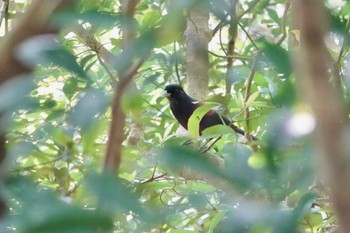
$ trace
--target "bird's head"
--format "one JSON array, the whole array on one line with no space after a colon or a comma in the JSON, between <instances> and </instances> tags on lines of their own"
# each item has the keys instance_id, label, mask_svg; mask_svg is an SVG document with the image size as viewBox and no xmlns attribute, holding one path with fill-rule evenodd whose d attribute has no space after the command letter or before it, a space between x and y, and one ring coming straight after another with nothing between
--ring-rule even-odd
<instances>
[{"instance_id":1,"label":"bird's head","mask_svg":"<svg viewBox=\"0 0 350 233\"><path fill-rule=\"evenodd\" d=\"M177 84L170 84L165 87L165 91L163 92L163 96L169 99L170 100L180 99L181 98L188 97L181 86Z\"/></svg>"}]
</instances>

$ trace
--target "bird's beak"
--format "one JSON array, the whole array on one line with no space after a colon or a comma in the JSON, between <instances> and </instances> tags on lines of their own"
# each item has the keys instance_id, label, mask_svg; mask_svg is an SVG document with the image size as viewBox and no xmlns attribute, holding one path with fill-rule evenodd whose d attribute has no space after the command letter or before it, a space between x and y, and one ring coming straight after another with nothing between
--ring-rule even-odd
<instances>
[{"instance_id":1,"label":"bird's beak","mask_svg":"<svg viewBox=\"0 0 350 233\"><path fill-rule=\"evenodd\" d=\"M166 91L165 90L162 94L163 97L169 98L171 95L171 93L169 93Z\"/></svg>"}]
</instances>

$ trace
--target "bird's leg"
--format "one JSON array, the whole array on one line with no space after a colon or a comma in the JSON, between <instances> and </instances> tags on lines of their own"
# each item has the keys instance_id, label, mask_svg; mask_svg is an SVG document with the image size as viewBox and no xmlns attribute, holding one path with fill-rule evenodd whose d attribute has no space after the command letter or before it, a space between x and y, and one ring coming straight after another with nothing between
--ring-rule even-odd
<instances>
[{"instance_id":1,"label":"bird's leg","mask_svg":"<svg viewBox=\"0 0 350 233\"><path fill-rule=\"evenodd\" d=\"M200 153L205 153L209 151L221 138L223 136L219 136L221 137L218 137L213 140L213 138L209 139L205 145L200 148ZM210 143L211 142L213 143Z\"/></svg>"},{"instance_id":2,"label":"bird's leg","mask_svg":"<svg viewBox=\"0 0 350 233\"><path fill-rule=\"evenodd\" d=\"M182 145L187 146L193 144L192 140L190 139L187 140L180 145Z\"/></svg>"}]
</instances>

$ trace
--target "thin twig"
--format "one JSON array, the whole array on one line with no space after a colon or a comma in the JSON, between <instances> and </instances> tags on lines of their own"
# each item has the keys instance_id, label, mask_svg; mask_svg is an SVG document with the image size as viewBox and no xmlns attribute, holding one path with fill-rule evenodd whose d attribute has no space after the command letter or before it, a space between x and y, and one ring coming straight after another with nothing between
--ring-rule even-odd
<instances>
[{"instance_id":1,"label":"thin twig","mask_svg":"<svg viewBox=\"0 0 350 233\"><path fill-rule=\"evenodd\" d=\"M62 156L58 156L57 158L44 162L30 166L22 167L15 169L9 172L10 173L16 173L30 170L36 168L38 168L44 165L52 164L57 161L62 160Z\"/></svg>"},{"instance_id":2,"label":"thin twig","mask_svg":"<svg viewBox=\"0 0 350 233\"><path fill-rule=\"evenodd\" d=\"M111 84L113 88L116 87L117 83L117 81L115 77L109 69L107 65L101 58L99 54L97 52L97 57L99 62L105 70L107 73L110 79L111 83Z\"/></svg>"},{"instance_id":3,"label":"thin twig","mask_svg":"<svg viewBox=\"0 0 350 233\"><path fill-rule=\"evenodd\" d=\"M223 45L222 36L222 27L220 27L219 32L219 43L222 50L225 54L227 57L228 55L228 54Z\"/></svg>"},{"instance_id":4,"label":"thin twig","mask_svg":"<svg viewBox=\"0 0 350 233\"><path fill-rule=\"evenodd\" d=\"M178 68L179 64L177 58L176 56L175 60L175 71L177 79L179 85L181 85L180 75L179 70L179 66ZM176 55L177 57L176 50L176 42L174 42L174 51L175 57Z\"/></svg>"},{"instance_id":5,"label":"thin twig","mask_svg":"<svg viewBox=\"0 0 350 233\"><path fill-rule=\"evenodd\" d=\"M222 136L217 137L209 146L208 146L199 152L203 154L207 152L220 140ZM207 144L209 144L210 141L209 140Z\"/></svg>"},{"instance_id":6,"label":"thin twig","mask_svg":"<svg viewBox=\"0 0 350 233\"><path fill-rule=\"evenodd\" d=\"M151 182L160 178L164 177L167 173L163 173L157 176L155 175L157 167L157 165L155 165L155 166L152 173L151 177L141 182L140 184L145 184Z\"/></svg>"},{"instance_id":7,"label":"thin twig","mask_svg":"<svg viewBox=\"0 0 350 233\"><path fill-rule=\"evenodd\" d=\"M291 5L290 0L287 0L285 4L285 8L282 18L282 35L280 39L275 43L278 45L279 45L284 41L287 36L286 28L287 22L288 11L289 11Z\"/></svg>"},{"instance_id":8,"label":"thin twig","mask_svg":"<svg viewBox=\"0 0 350 233\"><path fill-rule=\"evenodd\" d=\"M243 30L247 37L256 49L259 50L258 46L256 44L253 39L249 34L241 23L236 19L237 23L238 26Z\"/></svg>"},{"instance_id":9,"label":"thin twig","mask_svg":"<svg viewBox=\"0 0 350 233\"><path fill-rule=\"evenodd\" d=\"M338 56L337 63L338 64L340 64L340 62L343 56L345 49L346 45L347 47L348 42L349 42L347 38L349 37L345 36L344 39L343 43ZM346 30L349 31L350 25L350 17L349 17L346 24Z\"/></svg>"},{"instance_id":10,"label":"thin twig","mask_svg":"<svg viewBox=\"0 0 350 233\"><path fill-rule=\"evenodd\" d=\"M144 101L152 108L158 111L158 112L162 112L162 116L167 116L165 117L169 118L173 119L174 118L160 109L156 107L147 100L148 99L143 98L143 102Z\"/></svg>"},{"instance_id":11,"label":"thin twig","mask_svg":"<svg viewBox=\"0 0 350 233\"><path fill-rule=\"evenodd\" d=\"M1 3L2 1L0 8L0 27L1 27L3 19L5 18L7 13L6 12L7 8L8 10L8 0L2 0Z\"/></svg>"},{"instance_id":12,"label":"thin twig","mask_svg":"<svg viewBox=\"0 0 350 233\"><path fill-rule=\"evenodd\" d=\"M227 23L228 22L224 21L221 20L217 25L217 27L216 25L212 31L211 35L212 35L213 38L215 35L220 29L221 28L227 24ZM228 16L227 14L226 17Z\"/></svg>"},{"instance_id":13,"label":"thin twig","mask_svg":"<svg viewBox=\"0 0 350 233\"><path fill-rule=\"evenodd\" d=\"M213 54L211 55L221 58L228 59L232 59L247 60L252 60L252 58L248 57L241 56L237 55L232 56L224 55L220 55L211 51L208 51L208 53Z\"/></svg>"},{"instance_id":14,"label":"thin twig","mask_svg":"<svg viewBox=\"0 0 350 233\"><path fill-rule=\"evenodd\" d=\"M229 95L231 91L232 85L233 82L230 79L230 74L233 67L234 58L232 58L233 54L234 56L234 51L236 43L237 33L237 23L235 20L237 13L236 9L237 7L237 1L233 1L230 6L230 13L235 17L231 17L230 20L228 32L228 44L227 55L231 57L227 58L226 73L226 88L225 86L226 91L226 95Z\"/></svg>"},{"instance_id":15,"label":"thin twig","mask_svg":"<svg viewBox=\"0 0 350 233\"><path fill-rule=\"evenodd\" d=\"M253 80L256 71L257 57L253 62L251 69L251 71L247 80L245 96L244 103L246 104L250 97L251 93L251 88ZM246 129L245 136L246 138L249 143L253 142L253 139L251 135L250 134L250 113L249 108L250 107L246 106L245 105L244 116L246 120ZM254 144L252 144L252 147L253 151L257 151L257 146Z\"/></svg>"},{"instance_id":16,"label":"thin twig","mask_svg":"<svg viewBox=\"0 0 350 233\"><path fill-rule=\"evenodd\" d=\"M255 0L255 1L251 3L250 7L248 8L243 12L239 15L237 16L237 20L240 20L242 17L253 9L254 9L256 5L261 1L259 0Z\"/></svg>"}]
</instances>

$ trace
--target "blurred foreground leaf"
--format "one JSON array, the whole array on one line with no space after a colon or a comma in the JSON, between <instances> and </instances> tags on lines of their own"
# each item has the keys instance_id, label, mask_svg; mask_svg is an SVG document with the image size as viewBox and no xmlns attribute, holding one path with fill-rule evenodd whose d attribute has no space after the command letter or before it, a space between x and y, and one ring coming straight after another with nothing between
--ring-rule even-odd
<instances>
[{"instance_id":1,"label":"blurred foreground leaf","mask_svg":"<svg viewBox=\"0 0 350 233\"><path fill-rule=\"evenodd\" d=\"M87 209L71 204L66 203L56 197L52 192L52 191L40 189L31 182L25 179L19 177L8 180L5 184L5 187L3 191L7 199L11 209L18 214L7 216L0 226L1 232L7 232L8 229L15 228L18 233L58 233L65 232L72 233L99 232L97 231L109 232L113 227L113 222L110 216L92 209Z\"/></svg>"}]
</instances>

